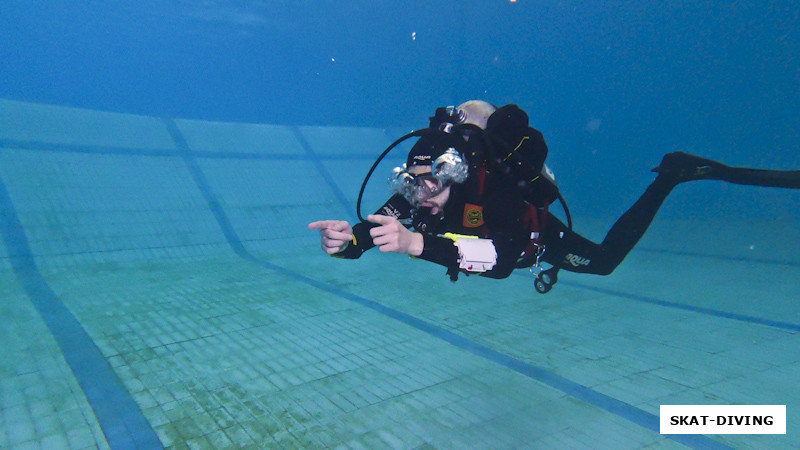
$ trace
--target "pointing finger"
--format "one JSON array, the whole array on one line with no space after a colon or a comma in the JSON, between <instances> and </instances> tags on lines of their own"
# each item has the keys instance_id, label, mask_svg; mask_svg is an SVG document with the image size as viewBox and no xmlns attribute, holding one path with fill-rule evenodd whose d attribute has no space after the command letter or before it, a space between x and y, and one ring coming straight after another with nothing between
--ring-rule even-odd
<instances>
[{"instance_id":1,"label":"pointing finger","mask_svg":"<svg viewBox=\"0 0 800 450\"><path fill-rule=\"evenodd\" d=\"M322 236L327 238L332 239L343 241L349 241L353 239L353 235L349 233L345 233L331 229L323 229L320 233Z\"/></svg>"},{"instance_id":2,"label":"pointing finger","mask_svg":"<svg viewBox=\"0 0 800 450\"><path fill-rule=\"evenodd\" d=\"M308 225L308 229L320 229L327 228L329 224L330 224L335 221L329 220L323 220L321 221L316 221L309 224Z\"/></svg>"},{"instance_id":3,"label":"pointing finger","mask_svg":"<svg viewBox=\"0 0 800 450\"><path fill-rule=\"evenodd\" d=\"M308 226L309 229L334 229L338 231L341 231L347 227L347 223L343 221L337 220L323 220L310 223Z\"/></svg>"}]
</instances>

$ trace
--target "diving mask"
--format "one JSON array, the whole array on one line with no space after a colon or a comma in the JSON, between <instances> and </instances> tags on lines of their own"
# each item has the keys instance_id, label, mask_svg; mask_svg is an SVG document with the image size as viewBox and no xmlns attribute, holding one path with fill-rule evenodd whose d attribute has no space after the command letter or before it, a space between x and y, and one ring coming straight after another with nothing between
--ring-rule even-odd
<instances>
[{"instance_id":1,"label":"diving mask","mask_svg":"<svg viewBox=\"0 0 800 450\"><path fill-rule=\"evenodd\" d=\"M395 168L389 182L392 190L404 196L414 208L418 208L427 200L438 195L449 186L455 183L461 183L467 179L469 166L465 159L453 148L448 148L443 154L436 158L431 166L431 173L416 175L409 172L406 165Z\"/></svg>"}]
</instances>

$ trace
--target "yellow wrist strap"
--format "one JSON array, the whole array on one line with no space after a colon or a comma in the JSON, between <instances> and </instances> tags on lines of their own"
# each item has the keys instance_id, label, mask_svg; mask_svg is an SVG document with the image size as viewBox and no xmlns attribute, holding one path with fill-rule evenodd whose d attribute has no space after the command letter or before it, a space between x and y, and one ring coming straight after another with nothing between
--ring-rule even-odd
<instances>
[{"instance_id":1,"label":"yellow wrist strap","mask_svg":"<svg viewBox=\"0 0 800 450\"><path fill-rule=\"evenodd\" d=\"M466 235L457 234L448 232L443 235L443 237L450 239L454 241L454 243L458 243L458 240L462 238L473 239L479 239L478 236Z\"/></svg>"}]
</instances>

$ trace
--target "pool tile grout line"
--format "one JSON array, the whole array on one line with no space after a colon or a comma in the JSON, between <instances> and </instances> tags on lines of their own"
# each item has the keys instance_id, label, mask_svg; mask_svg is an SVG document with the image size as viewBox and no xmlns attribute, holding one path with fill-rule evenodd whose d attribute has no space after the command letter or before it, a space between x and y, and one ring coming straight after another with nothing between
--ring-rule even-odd
<instances>
[{"instance_id":1,"label":"pool tile grout line","mask_svg":"<svg viewBox=\"0 0 800 450\"><path fill-rule=\"evenodd\" d=\"M180 157L180 150L172 149L140 149L127 147L63 144L33 141L23 141L0 138L0 148L14 149L39 152L75 153L84 154L159 157ZM193 152L196 158L244 160L284 160L288 161L305 160L355 161L362 160L369 161L373 159L373 155L347 154L326 154L320 155L307 153L302 155L294 154L270 153L247 153L216 151Z\"/></svg>"},{"instance_id":2,"label":"pool tile grout line","mask_svg":"<svg viewBox=\"0 0 800 450\"><path fill-rule=\"evenodd\" d=\"M161 118L174 142L179 154L182 158L196 186L200 191L220 227L226 240L236 254L245 258L248 254L219 202L211 189L210 184L204 173L197 162L185 138L173 120L169 118Z\"/></svg>"},{"instance_id":3,"label":"pool tile grout line","mask_svg":"<svg viewBox=\"0 0 800 450\"><path fill-rule=\"evenodd\" d=\"M344 194L338 186L329 172L322 163L320 159L298 126L292 126L290 128L310 159L315 166L318 172L323 178L328 186L330 187L340 204L350 216L353 221L357 220L357 215L355 210L347 199Z\"/></svg>"},{"instance_id":4,"label":"pool tile grout line","mask_svg":"<svg viewBox=\"0 0 800 450\"><path fill-rule=\"evenodd\" d=\"M77 319L61 301L44 278L37 266L25 233L4 181L0 177L0 233L11 255L10 261L16 277L61 350L64 358L73 373L96 417L111 449L163 448L155 432L100 350Z\"/></svg>"},{"instance_id":5,"label":"pool tile grout line","mask_svg":"<svg viewBox=\"0 0 800 450\"><path fill-rule=\"evenodd\" d=\"M648 304L683 310L705 315L776 328L786 330L792 332L800 332L800 325L792 323L779 321L723 311L714 309L658 299L656 298L609 289L571 281L560 280L559 283L567 286L595 292ZM526 275L519 272L519 275Z\"/></svg>"},{"instance_id":6,"label":"pool tile grout line","mask_svg":"<svg viewBox=\"0 0 800 450\"><path fill-rule=\"evenodd\" d=\"M108 155L144 156L149 157L181 157L182 154L174 149L138 149L126 147L62 144L33 141L23 141L0 138L0 148L17 149L33 151L38 151ZM207 152L193 151L194 157L200 159L268 160L301 161L312 161L316 163L323 161L374 161L374 155L332 154L318 154L309 149L308 143L302 135L296 131L295 132L307 153L303 155L268 153L264 154L228 152L221 151ZM692 257L706 258L724 261L753 263L794 267L800 267L800 261L770 259L708 254L653 248L637 247L633 251ZM322 176L328 175L326 182L336 190L338 189L323 166L317 165L318 169L323 169ZM355 218L355 212L345 201L343 207ZM344 197L340 190L336 194L340 203Z\"/></svg>"},{"instance_id":7,"label":"pool tile grout line","mask_svg":"<svg viewBox=\"0 0 800 450\"><path fill-rule=\"evenodd\" d=\"M52 143L33 141L23 141L8 139L0 139L0 147L4 148L40 152L77 153L86 154L109 155L124 155L137 156L160 157L171 157L178 156L176 150L172 149L141 149L125 147L82 145Z\"/></svg>"},{"instance_id":8,"label":"pool tile grout line","mask_svg":"<svg viewBox=\"0 0 800 450\"><path fill-rule=\"evenodd\" d=\"M214 197L207 180L194 158L191 150L174 122L168 118L163 120L176 140L176 144L183 154L189 170L197 173L192 175L220 223L224 234L234 252L241 257L265 268L368 308L431 335L472 354L498 364L547 385L575 398L600 408L654 432L659 433L660 424L657 416L557 375L544 369L524 362L411 315L314 279L305 276L279 265L257 258L244 248L220 204ZM731 448L704 435L664 435L665 437L697 449Z\"/></svg>"},{"instance_id":9,"label":"pool tile grout line","mask_svg":"<svg viewBox=\"0 0 800 450\"><path fill-rule=\"evenodd\" d=\"M800 267L800 261L785 261L776 259L764 258L755 258L739 256L705 254L698 252L693 252L654 248L642 247L634 249L635 251L676 256L681 256L722 260L732 262L742 262L750 264L755 263L766 265L771 265L795 267Z\"/></svg>"}]
</instances>

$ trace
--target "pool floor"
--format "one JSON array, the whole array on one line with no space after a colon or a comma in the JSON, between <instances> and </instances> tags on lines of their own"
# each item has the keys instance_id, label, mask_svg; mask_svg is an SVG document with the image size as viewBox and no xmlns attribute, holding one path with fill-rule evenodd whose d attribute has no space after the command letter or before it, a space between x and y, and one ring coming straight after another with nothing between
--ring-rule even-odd
<instances>
[{"instance_id":1,"label":"pool floor","mask_svg":"<svg viewBox=\"0 0 800 450\"><path fill-rule=\"evenodd\" d=\"M303 224L335 214L347 217L353 182L336 169L353 164L345 157L314 154L315 137L321 133L348 134L348 130L301 130L300 154L226 154L224 140L201 135L207 128L226 129L235 125L167 121L5 102L28 117L0 120L0 200L4 249L0 257L0 448L405 448L797 448L800 444L800 351L800 263L796 256L799 231L794 220L752 221L658 219L642 243L610 278L562 273L560 282L546 296L535 293L532 276L521 270L504 281L467 277L451 284L441 267L399 255L370 252L355 262L330 258L318 249L318 235ZM786 435L660 435L659 404L771 404L787 405ZM129 139L116 132L101 138L85 130L85 142L71 142L59 128L59 117L95 130L143 121L164 143L150 146L101 139ZM322 173L314 186L285 191L285 180L262 180L263 169L302 164ZM587 218L581 225L600 238L609 221ZM267 132L292 140L292 131L270 128Z\"/></svg>"}]
</instances>

